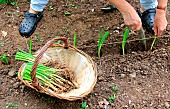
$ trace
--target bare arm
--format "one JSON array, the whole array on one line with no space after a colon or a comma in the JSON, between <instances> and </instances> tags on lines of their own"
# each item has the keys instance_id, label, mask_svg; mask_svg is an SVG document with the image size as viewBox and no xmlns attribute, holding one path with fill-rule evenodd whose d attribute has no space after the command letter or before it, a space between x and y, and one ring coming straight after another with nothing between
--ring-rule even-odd
<instances>
[{"instance_id":1,"label":"bare arm","mask_svg":"<svg viewBox=\"0 0 170 109\"><path fill-rule=\"evenodd\" d=\"M120 11L123 16L125 24L129 26L132 30L140 30L141 26L142 25L141 20L136 11L126 0L107 0L112 4L114 4L119 11Z\"/></svg>"},{"instance_id":2,"label":"bare arm","mask_svg":"<svg viewBox=\"0 0 170 109\"><path fill-rule=\"evenodd\" d=\"M158 0L158 9L164 9L168 6L167 5L168 0Z\"/></svg>"},{"instance_id":3,"label":"bare arm","mask_svg":"<svg viewBox=\"0 0 170 109\"><path fill-rule=\"evenodd\" d=\"M154 29L153 27L156 36L157 34L159 36L163 34L163 33L166 29L167 24L166 13L166 8L168 0L158 0L158 5L156 10L156 14L154 22Z\"/></svg>"}]
</instances>

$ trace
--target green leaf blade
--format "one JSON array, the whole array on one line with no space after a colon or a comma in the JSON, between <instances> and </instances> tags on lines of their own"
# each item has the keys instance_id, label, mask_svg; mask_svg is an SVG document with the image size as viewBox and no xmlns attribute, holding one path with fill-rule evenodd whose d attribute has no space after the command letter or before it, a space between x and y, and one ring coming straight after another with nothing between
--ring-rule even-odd
<instances>
[{"instance_id":1,"label":"green leaf blade","mask_svg":"<svg viewBox=\"0 0 170 109\"><path fill-rule=\"evenodd\" d=\"M105 33L102 37L102 32L100 32L100 35L98 43L98 55L99 59L100 57L101 48L104 42L109 35L110 33L108 31L106 32Z\"/></svg>"}]
</instances>

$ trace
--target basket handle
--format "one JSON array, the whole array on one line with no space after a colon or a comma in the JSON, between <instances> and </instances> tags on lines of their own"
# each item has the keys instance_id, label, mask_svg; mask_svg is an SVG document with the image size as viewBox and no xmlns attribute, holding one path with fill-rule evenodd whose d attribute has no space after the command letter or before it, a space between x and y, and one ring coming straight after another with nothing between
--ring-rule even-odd
<instances>
[{"instance_id":1,"label":"basket handle","mask_svg":"<svg viewBox=\"0 0 170 109\"><path fill-rule=\"evenodd\" d=\"M35 59L32 69L31 73L29 74L31 74L32 82L32 86L34 86L39 92L40 88L39 83L37 78L36 77L36 70L40 60L43 56L43 55L48 48L54 43L59 40L63 41L64 43L64 48L67 49L69 45L67 40L68 39L64 37L61 37L57 38L53 38L53 39L48 41L41 49L39 53Z\"/></svg>"}]
</instances>

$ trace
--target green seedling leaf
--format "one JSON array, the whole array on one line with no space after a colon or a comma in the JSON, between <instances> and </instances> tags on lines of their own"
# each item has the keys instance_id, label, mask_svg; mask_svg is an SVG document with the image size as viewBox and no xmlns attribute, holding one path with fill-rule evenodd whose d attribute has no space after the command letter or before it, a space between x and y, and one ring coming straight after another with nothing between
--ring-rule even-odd
<instances>
[{"instance_id":1,"label":"green seedling leaf","mask_svg":"<svg viewBox=\"0 0 170 109\"><path fill-rule=\"evenodd\" d=\"M116 98L115 94L109 97L109 102L114 102Z\"/></svg>"},{"instance_id":2,"label":"green seedling leaf","mask_svg":"<svg viewBox=\"0 0 170 109\"><path fill-rule=\"evenodd\" d=\"M2 62L6 64L7 66L8 62L6 55L5 53L2 58L1 56L1 58Z\"/></svg>"},{"instance_id":3,"label":"green seedling leaf","mask_svg":"<svg viewBox=\"0 0 170 109\"><path fill-rule=\"evenodd\" d=\"M153 47L157 37L156 36L155 34L154 39L151 46L150 50L152 51Z\"/></svg>"},{"instance_id":4,"label":"green seedling leaf","mask_svg":"<svg viewBox=\"0 0 170 109\"><path fill-rule=\"evenodd\" d=\"M50 10L53 10L54 9L52 5L49 6Z\"/></svg>"},{"instance_id":5,"label":"green seedling leaf","mask_svg":"<svg viewBox=\"0 0 170 109\"><path fill-rule=\"evenodd\" d=\"M0 4L7 4L7 0L0 0Z\"/></svg>"},{"instance_id":6,"label":"green seedling leaf","mask_svg":"<svg viewBox=\"0 0 170 109\"><path fill-rule=\"evenodd\" d=\"M77 10L78 8L78 6L75 6L74 9Z\"/></svg>"},{"instance_id":7,"label":"green seedling leaf","mask_svg":"<svg viewBox=\"0 0 170 109\"><path fill-rule=\"evenodd\" d=\"M16 3L15 1L11 1L10 4L14 6Z\"/></svg>"},{"instance_id":8,"label":"green seedling leaf","mask_svg":"<svg viewBox=\"0 0 170 109\"><path fill-rule=\"evenodd\" d=\"M86 102L82 102L81 104L81 108L78 109L90 109L88 108L87 107L87 103Z\"/></svg>"},{"instance_id":9,"label":"green seedling leaf","mask_svg":"<svg viewBox=\"0 0 170 109\"><path fill-rule=\"evenodd\" d=\"M4 46L4 43L0 42L0 47Z\"/></svg>"},{"instance_id":10,"label":"green seedling leaf","mask_svg":"<svg viewBox=\"0 0 170 109\"><path fill-rule=\"evenodd\" d=\"M98 44L98 55L99 59L100 57L101 48L106 38L108 37L109 33L108 31L104 33L106 34L102 35L103 31L100 31L100 34Z\"/></svg>"},{"instance_id":11,"label":"green seedling leaf","mask_svg":"<svg viewBox=\"0 0 170 109\"><path fill-rule=\"evenodd\" d=\"M114 86L113 89L113 91L117 93L119 91L117 86Z\"/></svg>"},{"instance_id":12,"label":"green seedling leaf","mask_svg":"<svg viewBox=\"0 0 170 109\"><path fill-rule=\"evenodd\" d=\"M18 109L19 107L20 106L16 103L6 103L6 108L14 108Z\"/></svg>"},{"instance_id":13,"label":"green seedling leaf","mask_svg":"<svg viewBox=\"0 0 170 109\"><path fill-rule=\"evenodd\" d=\"M126 28L124 34L122 44L123 56L125 53L125 47L127 38L129 34L129 30L130 32L129 28Z\"/></svg>"},{"instance_id":14,"label":"green seedling leaf","mask_svg":"<svg viewBox=\"0 0 170 109\"><path fill-rule=\"evenodd\" d=\"M64 12L64 15L66 16L72 14L68 11Z\"/></svg>"},{"instance_id":15,"label":"green seedling leaf","mask_svg":"<svg viewBox=\"0 0 170 109\"><path fill-rule=\"evenodd\" d=\"M32 40L30 40L30 42L29 46L30 44L29 49L29 53L32 54Z\"/></svg>"},{"instance_id":16,"label":"green seedling leaf","mask_svg":"<svg viewBox=\"0 0 170 109\"><path fill-rule=\"evenodd\" d=\"M73 42L74 46L75 47L76 47L77 37L76 33L75 35L74 33L74 44Z\"/></svg>"}]
</instances>

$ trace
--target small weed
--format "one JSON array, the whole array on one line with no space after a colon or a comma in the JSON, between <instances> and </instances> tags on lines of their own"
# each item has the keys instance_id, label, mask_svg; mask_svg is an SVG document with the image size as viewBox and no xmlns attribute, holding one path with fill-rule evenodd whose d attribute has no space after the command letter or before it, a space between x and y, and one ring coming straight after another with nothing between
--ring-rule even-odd
<instances>
[{"instance_id":1,"label":"small weed","mask_svg":"<svg viewBox=\"0 0 170 109\"><path fill-rule=\"evenodd\" d=\"M0 42L0 47L4 46L4 43Z\"/></svg>"},{"instance_id":2,"label":"small weed","mask_svg":"<svg viewBox=\"0 0 170 109\"><path fill-rule=\"evenodd\" d=\"M53 9L54 9L52 5L49 6L51 12Z\"/></svg>"},{"instance_id":3,"label":"small weed","mask_svg":"<svg viewBox=\"0 0 170 109\"><path fill-rule=\"evenodd\" d=\"M6 56L6 54L4 54L1 58L2 62L6 64L7 65L8 64L8 60Z\"/></svg>"},{"instance_id":4,"label":"small weed","mask_svg":"<svg viewBox=\"0 0 170 109\"><path fill-rule=\"evenodd\" d=\"M18 6L18 4L19 0L0 0L0 4L9 4L15 6L13 5Z\"/></svg>"},{"instance_id":5,"label":"small weed","mask_svg":"<svg viewBox=\"0 0 170 109\"><path fill-rule=\"evenodd\" d=\"M72 14L68 11L65 11L64 13L64 17L65 16Z\"/></svg>"},{"instance_id":6,"label":"small weed","mask_svg":"<svg viewBox=\"0 0 170 109\"><path fill-rule=\"evenodd\" d=\"M43 40L40 36L40 33L38 31L35 35L36 40L35 38L36 42L43 42Z\"/></svg>"},{"instance_id":7,"label":"small weed","mask_svg":"<svg viewBox=\"0 0 170 109\"><path fill-rule=\"evenodd\" d=\"M66 29L66 33L70 33L71 29L70 31L70 26L67 26Z\"/></svg>"},{"instance_id":8,"label":"small weed","mask_svg":"<svg viewBox=\"0 0 170 109\"><path fill-rule=\"evenodd\" d=\"M117 86L114 86L113 89L113 91L117 93L119 91Z\"/></svg>"},{"instance_id":9,"label":"small weed","mask_svg":"<svg viewBox=\"0 0 170 109\"><path fill-rule=\"evenodd\" d=\"M43 27L45 30L47 28L45 24Z\"/></svg>"},{"instance_id":10,"label":"small weed","mask_svg":"<svg viewBox=\"0 0 170 109\"><path fill-rule=\"evenodd\" d=\"M19 107L20 106L16 103L6 103L6 108L14 108L18 109Z\"/></svg>"},{"instance_id":11,"label":"small weed","mask_svg":"<svg viewBox=\"0 0 170 109\"><path fill-rule=\"evenodd\" d=\"M100 31L100 34L98 42L98 57L100 58L101 53L100 55L101 49L101 48L106 38L108 37L109 33L107 30L103 36L103 31Z\"/></svg>"},{"instance_id":12,"label":"small weed","mask_svg":"<svg viewBox=\"0 0 170 109\"><path fill-rule=\"evenodd\" d=\"M74 44L73 42L74 47L76 47L77 37L76 33L75 35L74 33Z\"/></svg>"},{"instance_id":13,"label":"small weed","mask_svg":"<svg viewBox=\"0 0 170 109\"><path fill-rule=\"evenodd\" d=\"M17 2L11 1L10 4L14 6L16 3Z\"/></svg>"},{"instance_id":14,"label":"small weed","mask_svg":"<svg viewBox=\"0 0 170 109\"><path fill-rule=\"evenodd\" d=\"M82 102L81 104L81 108L78 109L90 109L88 108L87 107L87 103L86 102Z\"/></svg>"},{"instance_id":15,"label":"small weed","mask_svg":"<svg viewBox=\"0 0 170 109\"><path fill-rule=\"evenodd\" d=\"M109 102L114 102L116 98L116 93L119 91L117 86L115 86L114 85L112 94L109 98Z\"/></svg>"},{"instance_id":16,"label":"small weed","mask_svg":"<svg viewBox=\"0 0 170 109\"><path fill-rule=\"evenodd\" d=\"M69 3L68 8L71 8L78 9L78 6L73 5L75 4L70 4Z\"/></svg>"},{"instance_id":17,"label":"small weed","mask_svg":"<svg viewBox=\"0 0 170 109\"><path fill-rule=\"evenodd\" d=\"M13 93L13 88L11 86L9 90L11 94L12 91Z\"/></svg>"},{"instance_id":18,"label":"small weed","mask_svg":"<svg viewBox=\"0 0 170 109\"><path fill-rule=\"evenodd\" d=\"M109 102L114 102L116 98L115 94L109 97Z\"/></svg>"},{"instance_id":19,"label":"small weed","mask_svg":"<svg viewBox=\"0 0 170 109\"><path fill-rule=\"evenodd\" d=\"M74 9L77 10L78 8L78 6L75 6Z\"/></svg>"},{"instance_id":20,"label":"small weed","mask_svg":"<svg viewBox=\"0 0 170 109\"><path fill-rule=\"evenodd\" d=\"M9 3L14 6L14 5L17 6L18 6L18 4L19 0L9 0Z\"/></svg>"},{"instance_id":21,"label":"small weed","mask_svg":"<svg viewBox=\"0 0 170 109\"><path fill-rule=\"evenodd\" d=\"M129 28L126 28L123 36L122 47L123 53L123 57L125 53L125 47L127 38L129 34L129 30L130 32Z\"/></svg>"}]
</instances>

